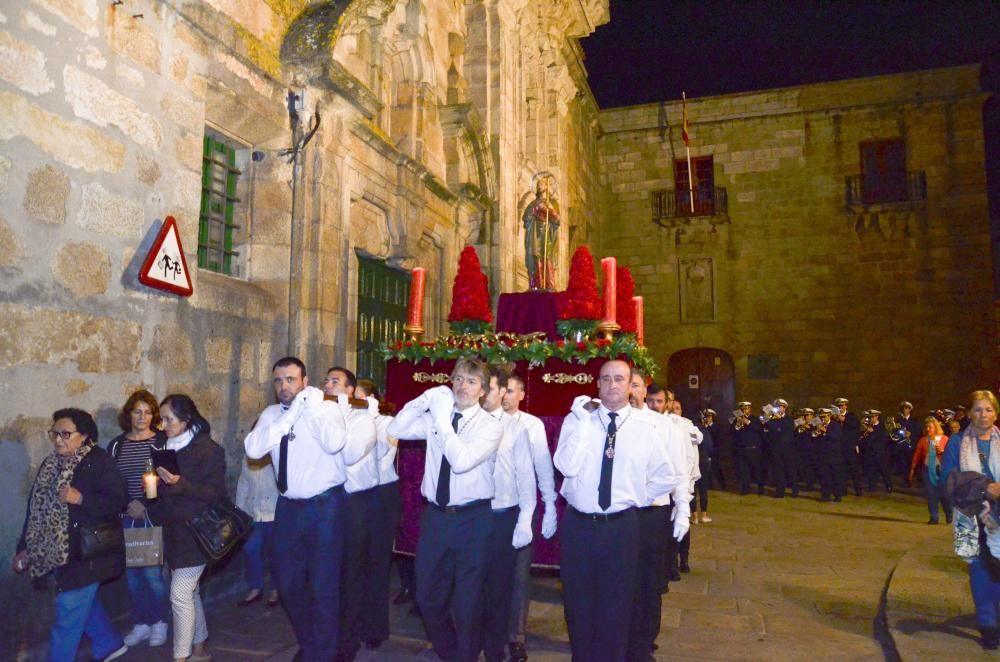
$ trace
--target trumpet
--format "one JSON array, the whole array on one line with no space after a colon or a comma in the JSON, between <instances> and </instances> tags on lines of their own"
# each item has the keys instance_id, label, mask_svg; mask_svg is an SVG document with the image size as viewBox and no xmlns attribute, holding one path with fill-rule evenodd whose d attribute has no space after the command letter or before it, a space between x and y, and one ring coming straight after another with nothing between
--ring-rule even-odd
<instances>
[{"instance_id":1,"label":"trumpet","mask_svg":"<svg viewBox=\"0 0 1000 662\"><path fill-rule=\"evenodd\" d=\"M779 412L778 408L777 408L770 404L765 404L762 408L763 415L760 417L762 424L778 416Z\"/></svg>"},{"instance_id":2,"label":"trumpet","mask_svg":"<svg viewBox=\"0 0 1000 662\"><path fill-rule=\"evenodd\" d=\"M742 409L733 410L729 423L733 424L735 430L742 430L749 425L749 416L742 411Z\"/></svg>"}]
</instances>

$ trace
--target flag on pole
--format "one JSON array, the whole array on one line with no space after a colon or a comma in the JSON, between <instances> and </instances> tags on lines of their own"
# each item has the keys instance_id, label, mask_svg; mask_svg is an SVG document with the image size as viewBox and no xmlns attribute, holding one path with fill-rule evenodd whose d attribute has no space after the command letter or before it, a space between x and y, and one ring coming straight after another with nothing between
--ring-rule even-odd
<instances>
[{"instance_id":1,"label":"flag on pole","mask_svg":"<svg viewBox=\"0 0 1000 662\"><path fill-rule=\"evenodd\" d=\"M686 93L682 91L682 138L686 147L690 147L690 141L688 129L688 115L686 103Z\"/></svg>"}]
</instances>

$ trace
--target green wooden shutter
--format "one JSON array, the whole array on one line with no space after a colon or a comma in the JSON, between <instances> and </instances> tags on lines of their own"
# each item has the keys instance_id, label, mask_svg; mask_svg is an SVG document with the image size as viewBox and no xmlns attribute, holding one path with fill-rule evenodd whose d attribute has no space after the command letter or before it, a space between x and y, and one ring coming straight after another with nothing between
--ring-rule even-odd
<instances>
[{"instance_id":1,"label":"green wooden shutter","mask_svg":"<svg viewBox=\"0 0 1000 662\"><path fill-rule=\"evenodd\" d=\"M371 379L383 389L385 380L385 365L381 350L385 345L403 340L403 327L406 321L410 283L410 273L389 266L382 260L358 255L357 368L357 376Z\"/></svg>"}]
</instances>

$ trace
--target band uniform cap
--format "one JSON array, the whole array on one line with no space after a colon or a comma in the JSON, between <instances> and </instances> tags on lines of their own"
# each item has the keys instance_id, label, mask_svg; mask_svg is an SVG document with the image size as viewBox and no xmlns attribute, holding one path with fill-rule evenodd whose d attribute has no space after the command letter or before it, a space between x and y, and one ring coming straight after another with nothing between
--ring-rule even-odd
<instances>
[{"instance_id":1,"label":"band uniform cap","mask_svg":"<svg viewBox=\"0 0 1000 662\"><path fill-rule=\"evenodd\" d=\"M869 417L871 414L871 410L867 409L861 412L862 417Z\"/></svg>"},{"instance_id":2,"label":"band uniform cap","mask_svg":"<svg viewBox=\"0 0 1000 662\"><path fill-rule=\"evenodd\" d=\"M913 404L908 401L902 401L899 406L902 408L908 407L912 409L913 409Z\"/></svg>"},{"instance_id":3,"label":"band uniform cap","mask_svg":"<svg viewBox=\"0 0 1000 662\"><path fill-rule=\"evenodd\" d=\"M806 407L801 410L802 414L815 414L816 412L814 409Z\"/></svg>"},{"instance_id":4,"label":"band uniform cap","mask_svg":"<svg viewBox=\"0 0 1000 662\"><path fill-rule=\"evenodd\" d=\"M957 411L967 411L967 407L964 405L957 405L955 409L957 413Z\"/></svg>"},{"instance_id":5,"label":"band uniform cap","mask_svg":"<svg viewBox=\"0 0 1000 662\"><path fill-rule=\"evenodd\" d=\"M882 412L876 409L872 409L868 410L868 415L871 416L879 416L883 413Z\"/></svg>"},{"instance_id":6,"label":"band uniform cap","mask_svg":"<svg viewBox=\"0 0 1000 662\"><path fill-rule=\"evenodd\" d=\"M845 405L849 404L849 400L847 398L839 397L834 400L834 404L838 406Z\"/></svg>"},{"instance_id":7,"label":"band uniform cap","mask_svg":"<svg viewBox=\"0 0 1000 662\"><path fill-rule=\"evenodd\" d=\"M707 408L702 411L703 416L704 415L709 415L717 418L717 414L713 409Z\"/></svg>"},{"instance_id":8,"label":"band uniform cap","mask_svg":"<svg viewBox=\"0 0 1000 662\"><path fill-rule=\"evenodd\" d=\"M955 413L956 412L950 409L944 409L942 413L947 417L954 417Z\"/></svg>"},{"instance_id":9,"label":"band uniform cap","mask_svg":"<svg viewBox=\"0 0 1000 662\"><path fill-rule=\"evenodd\" d=\"M824 416L822 415L831 416L833 412L831 408L827 407L820 407L817 411L818 415Z\"/></svg>"},{"instance_id":10,"label":"band uniform cap","mask_svg":"<svg viewBox=\"0 0 1000 662\"><path fill-rule=\"evenodd\" d=\"M788 408L789 404L787 401L781 398L777 398L773 403L773 405L778 406L782 406L786 408Z\"/></svg>"},{"instance_id":11,"label":"band uniform cap","mask_svg":"<svg viewBox=\"0 0 1000 662\"><path fill-rule=\"evenodd\" d=\"M748 401L739 401L741 402L737 403L737 408L750 407L752 406L752 403Z\"/></svg>"}]
</instances>

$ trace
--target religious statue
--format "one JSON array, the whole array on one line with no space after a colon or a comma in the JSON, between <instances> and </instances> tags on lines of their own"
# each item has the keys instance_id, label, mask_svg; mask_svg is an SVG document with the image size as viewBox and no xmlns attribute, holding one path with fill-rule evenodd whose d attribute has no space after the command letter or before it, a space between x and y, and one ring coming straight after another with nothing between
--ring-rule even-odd
<instances>
[{"instance_id":1,"label":"religious statue","mask_svg":"<svg viewBox=\"0 0 1000 662\"><path fill-rule=\"evenodd\" d=\"M525 252L530 290L556 290L555 277L555 265L557 257L558 231L560 222L555 180L551 173L543 171L533 175L532 184L535 196L523 212L522 219L525 229Z\"/></svg>"}]
</instances>

